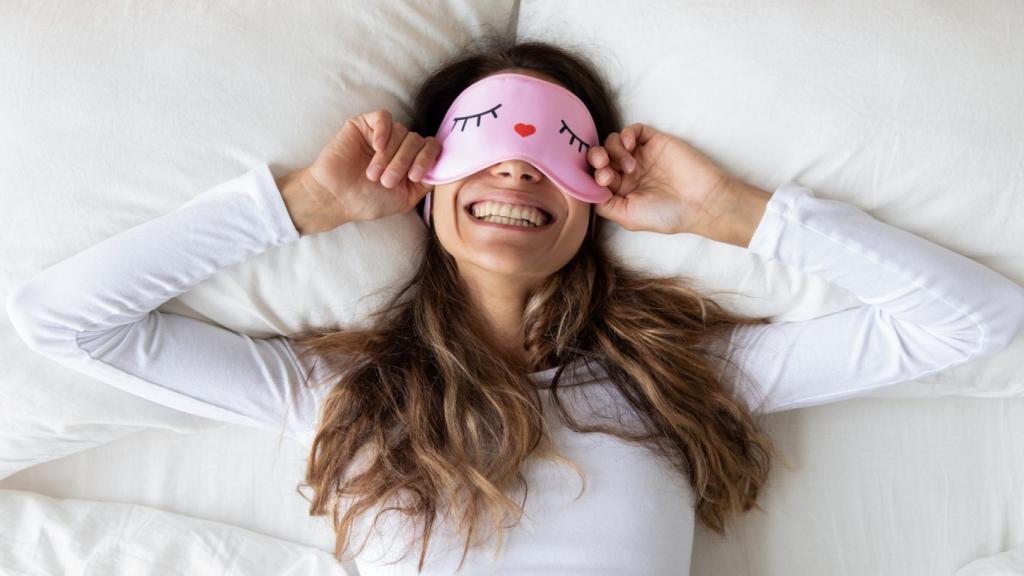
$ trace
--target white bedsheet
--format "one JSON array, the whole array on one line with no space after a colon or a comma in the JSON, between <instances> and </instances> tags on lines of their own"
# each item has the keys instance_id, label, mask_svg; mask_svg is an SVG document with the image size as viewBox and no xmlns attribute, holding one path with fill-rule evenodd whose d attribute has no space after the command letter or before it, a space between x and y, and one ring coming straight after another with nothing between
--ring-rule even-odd
<instances>
[{"instance_id":1,"label":"white bedsheet","mask_svg":"<svg viewBox=\"0 0 1024 576\"><path fill-rule=\"evenodd\" d=\"M343 576L347 573L330 554L317 549L260 534L231 525L189 517L135 504L100 502L77 499L58 500L30 492L0 489L0 520L4 528L0 533L0 572L6 576L39 574L98 576L192 576L198 574L243 575L261 574L283 576Z\"/></svg>"},{"instance_id":2,"label":"white bedsheet","mask_svg":"<svg viewBox=\"0 0 1024 576\"><path fill-rule=\"evenodd\" d=\"M724 540L698 523L695 535L692 576L782 576L844 573L853 576L999 576L1024 573L983 571L982 559L1005 563L1018 561L1006 553L1023 543L1021 486L1024 481L1024 400L952 398L896 400L866 398L768 415L767 424L791 469L777 462L759 504L766 510L743 514ZM0 488L33 491L53 496L112 502L130 502L202 519L225 523L288 542L330 551L333 541L322 521L306 516L306 501L293 490L301 476L297 446L262 431L226 426L193 434L146 431L94 449L31 468L0 482ZM353 564L344 564L350 575L358 574Z\"/></svg>"}]
</instances>

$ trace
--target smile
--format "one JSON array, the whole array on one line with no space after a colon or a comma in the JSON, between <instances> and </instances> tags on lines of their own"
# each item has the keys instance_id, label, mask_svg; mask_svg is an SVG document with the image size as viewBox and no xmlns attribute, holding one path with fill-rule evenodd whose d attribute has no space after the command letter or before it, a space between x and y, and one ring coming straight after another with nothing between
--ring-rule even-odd
<instances>
[{"instance_id":1,"label":"smile","mask_svg":"<svg viewBox=\"0 0 1024 576\"><path fill-rule=\"evenodd\" d=\"M498 216L490 216L485 219L480 219L472 214L467 206L464 210L470 220L475 224L479 225L523 232L541 232L550 228L554 221L550 221L546 224L542 226L534 226L523 221L523 224L510 223L515 220Z\"/></svg>"}]
</instances>

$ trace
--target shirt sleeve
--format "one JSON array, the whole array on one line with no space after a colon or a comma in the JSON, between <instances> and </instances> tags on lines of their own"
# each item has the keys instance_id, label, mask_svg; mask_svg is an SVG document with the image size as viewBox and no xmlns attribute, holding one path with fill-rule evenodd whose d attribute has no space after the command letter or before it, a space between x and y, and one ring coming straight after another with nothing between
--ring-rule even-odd
<instances>
[{"instance_id":1,"label":"shirt sleeve","mask_svg":"<svg viewBox=\"0 0 1024 576\"><path fill-rule=\"evenodd\" d=\"M818 405L850 398L876 388L911 380L1003 350L1024 327L1024 288L996 272L968 258L911 233L879 221L856 206L837 200L818 198L807 188L788 181L774 192L747 249L765 258L786 263L804 272L817 275L853 293L860 305L806 321L736 326L728 342L743 376L737 390L752 411L765 413Z\"/></svg>"},{"instance_id":2,"label":"shirt sleeve","mask_svg":"<svg viewBox=\"0 0 1024 576\"><path fill-rule=\"evenodd\" d=\"M287 337L255 338L202 321L156 310L161 304L190 289L218 271L234 266L264 251L296 241L299 236L268 166L264 164L199 194L176 210L117 234L36 274L15 288L5 304L12 323L29 348L60 363L130 393L185 412L217 420L275 430L301 441L308 441L315 424L319 393L305 384L310 372Z\"/></svg>"}]
</instances>

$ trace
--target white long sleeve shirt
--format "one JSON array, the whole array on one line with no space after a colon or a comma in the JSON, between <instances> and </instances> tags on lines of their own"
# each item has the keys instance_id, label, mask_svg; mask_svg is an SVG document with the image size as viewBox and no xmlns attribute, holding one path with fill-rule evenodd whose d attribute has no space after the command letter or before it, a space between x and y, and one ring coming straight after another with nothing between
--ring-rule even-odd
<instances>
[{"instance_id":1,"label":"white long sleeve shirt","mask_svg":"<svg viewBox=\"0 0 1024 576\"><path fill-rule=\"evenodd\" d=\"M16 330L33 351L130 393L190 413L224 421L279 430L302 442L311 443L321 394L302 384L311 367L301 363L288 337L254 338L194 319L155 310L215 273L299 238L268 166L263 164L200 194L174 211L120 233L46 269L19 285L6 304ZM776 259L841 286L856 295L861 305L807 321L738 327L729 341L739 346L734 356L755 387L738 389L751 410L769 412L839 401L875 388L921 377L1004 349L1024 325L1024 289L989 268L913 234L878 221L852 204L815 197L811 190L791 182L776 189L747 249L767 259ZM523 521L508 533L500 558L493 561L491 547L470 554L461 574L543 575L590 574L686 575L689 569L695 516L693 492L676 471L648 451L605 434L576 434L563 426L551 408L548 422L559 450L586 470L587 488L577 501L579 477L566 467L533 460L524 471L530 487ZM599 372L567 370L562 382L590 383L560 391L583 419L601 417L625 405ZM398 558L365 553L356 560L363 576L416 574L418 544L404 561L389 566L383 561ZM424 576L452 573L461 555L461 540L433 539ZM368 550L384 553L390 540L399 554L404 535L399 529L372 540ZM531 374L547 403L554 368ZM588 400L574 391L590 390Z\"/></svg>"}]
</instances>

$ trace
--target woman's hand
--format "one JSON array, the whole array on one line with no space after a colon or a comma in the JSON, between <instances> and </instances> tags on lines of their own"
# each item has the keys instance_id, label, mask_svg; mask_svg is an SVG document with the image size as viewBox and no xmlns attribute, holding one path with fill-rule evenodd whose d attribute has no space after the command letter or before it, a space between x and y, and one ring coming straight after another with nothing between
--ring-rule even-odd
<instances>
[{"instance_id":1,"label":"woman's hand","mask_svg":"<svg viewBox=\"0 0 1024 576\"><path fill-rule=\"evenodd\" d=\"M297 183L290 195L294 197L301 195L301 199L288 205L298 228L308 230L302 234L326 231L351 221L377 219L410 211L434 186L418 182L436 160L441 148L434 137L424 137L393 120L389 110L381 109L349 118L331 142L324 147L312 165L283 179L285 183ZM287 204L289 194L283 190Z\"/></svg>"},{"instance_id":2,"label":"woman's hand","mask_svg":"<svg viewBox=\"0 0 1024 576\"><path fill-rule=\"evenodd\" d=\"M588 160L596 170L594 176L598 184L609 187L615 196L596 206L596 213L631 231L649 231L670 234L686 232L716 237L715 226L726 226L728 203L727 192L731 187L731 178L706 157L680 139L656 130L649 125L638 123L625 127L620 133L612 133L606 138L604 146L594 146L588 152Z\"/></svg>"}]
</instances>

